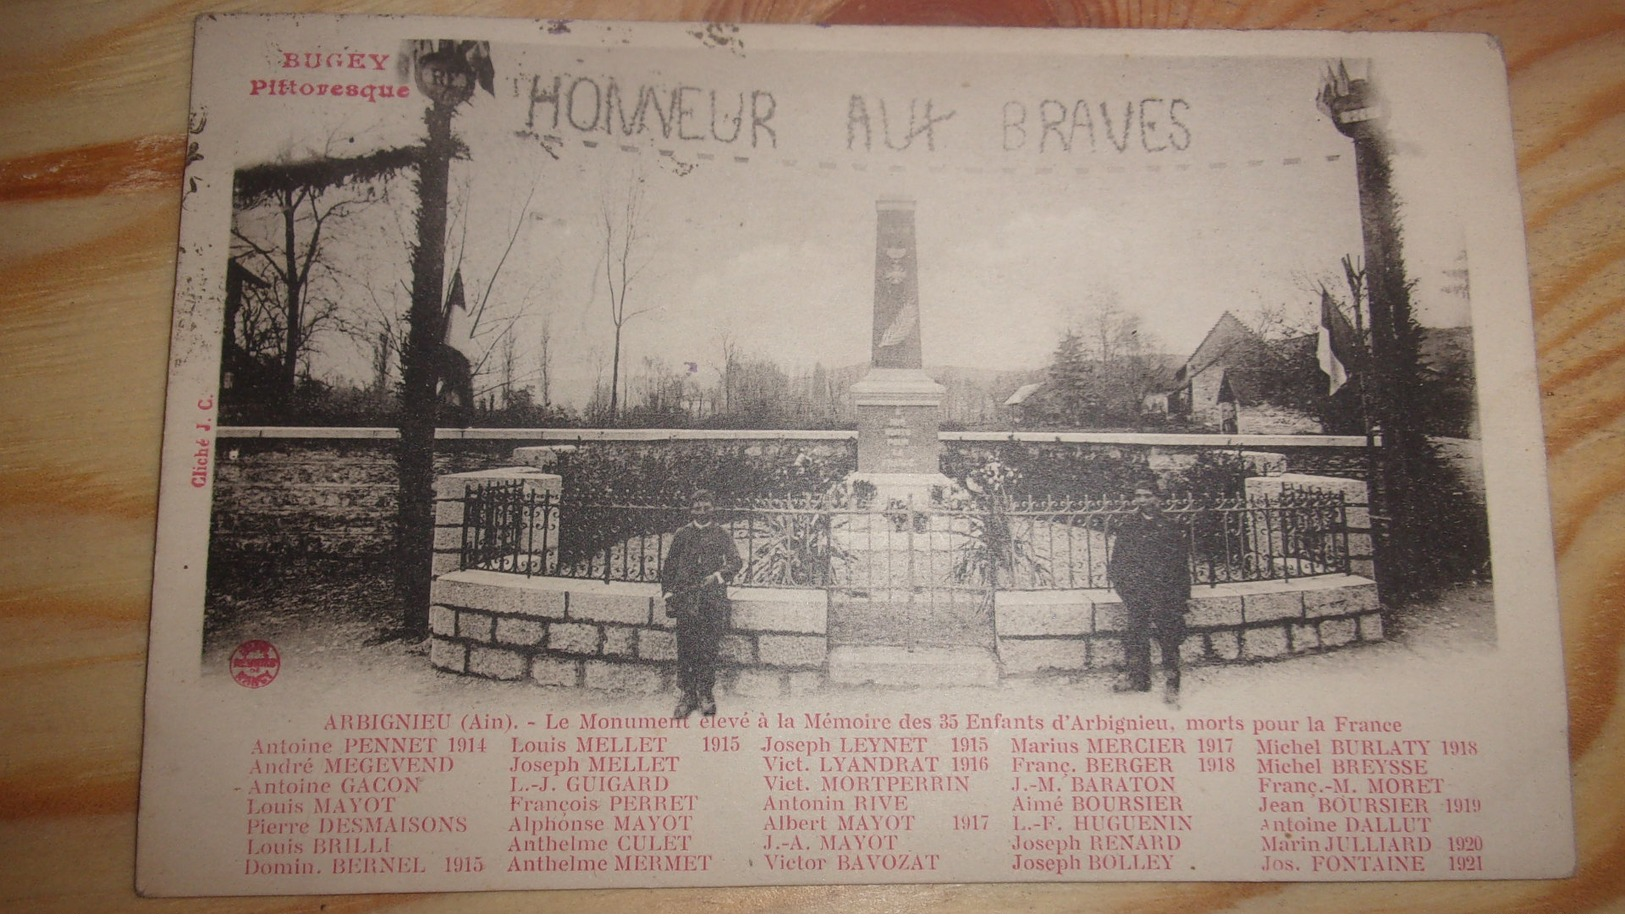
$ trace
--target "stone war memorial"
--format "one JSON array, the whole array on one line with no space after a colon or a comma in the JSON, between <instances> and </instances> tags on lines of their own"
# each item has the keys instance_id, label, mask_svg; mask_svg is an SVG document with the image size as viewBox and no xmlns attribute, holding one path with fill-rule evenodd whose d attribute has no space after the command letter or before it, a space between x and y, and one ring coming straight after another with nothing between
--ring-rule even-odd
<instances>
[{"instance_id":1,"label":"stone war memorial","mask_svg":"<svg viewBox=\"0 0 1625 918\"><path fill-rule=\"evenodd\" d=\"M843 685L918 686L991 685L1010 679L1106 677L1124 670L1124 611L1106 573L1115 524L1134 511L1122 495L1078 494L1039 501L1004 494L996 474L955 481L942 471L941 386L926 373L924 327L931 311L920 299L915 200L883 196L876 203L873 321L869 369L849 390L856 417L856 469L827 494L718 508L745 561L730 590L733 620L721 646L720 693L749 697L795 696ZM430 660L437 669L477 677L619 693L667 693L675 682L676 639L660 598L659 568L685 508L616 506L572 499L570 480L553 471L567 444L544 443L515 449L514 467L441 475L436 482ZM1189 529L1192 595L1180 657L1186 665L1252 664L1383 640L1385 620L1374 579L1369 491L1361 480L1291 472L1282 453L1239 452L1251 473L1240 496L1171 499L1165 510ZM1188 468L1208 446L1153 435L1118 435L1111 442L1145 457L1152 470ZM727 439L820 439L811 433L744 431Z\"/></svg>"}]
</instances>

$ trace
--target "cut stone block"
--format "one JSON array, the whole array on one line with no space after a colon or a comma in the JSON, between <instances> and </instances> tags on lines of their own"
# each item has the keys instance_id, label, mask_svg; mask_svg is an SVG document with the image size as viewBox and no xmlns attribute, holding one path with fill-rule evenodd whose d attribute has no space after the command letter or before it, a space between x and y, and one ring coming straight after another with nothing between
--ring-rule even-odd
<instances>
[{"instance_id":1,"label":"cut stone block","mask_svg":"<svg viewBox=\"0 0 1625 918\"><path fill-rule=\"evenodd\" d=\"M1095 633L1108 632L1122 632L1127 626L1126 610L1121 601L1116 598L1114 594L1109 594L1112 598L1108 601L1096 601L1093 605L1093 629Z\"/></svg>"},{"instance_id":2,"label":"cut stone block","mask_svg":"<svg viewBox=\"0 0 1625 918\"><path fill-rule=\"evenodd\" d=\"M436 527L455 527L460 529L463 522L466 504L461 491L456 498L439 499L435 500L435 515L434 520Z\"/></svg>"},{"instance_id":3,"label":"cut stone block","mask_svg":"<svg viewBox=\"0 0 1625 918\"><path fill-rule=\"evenodd\" d=\"M825 664L828 654L827 639L818 636L762 634L757 639L758 660L762 665L806 668L821 667Z\"/></svg>"},{"instance_id":4,"label":"cut stone block","mask_svg":"<svg viewBox=\"0 0 1625 918\"><path fill-rule=\"evenodd\" d=\"M1383 617L1379 612L1358 616L1358 633L1361 641L1381 641L1384 636L1384 628Z\"/></svg>"},{"instance_id":5,"label":"cut stone block","mask_svg":"<svg viewBox=\"0 0 1625 918\"><path fill-rule=\"evenodd\" d=\"M467 649L465 645L454 641L446 640L437 637L431 640L430 651L430 663L437 668L454 672L462 673L467 671Z\"/></svg>"},{"instance_id":6,"label":"cut stone block","mask_svg":"<svg viewBox=\"0 0 1625 918\"><path fill-rule=\"evenodd\" d=\"M552 623L549 627L547 646L550 650L589 655L597 655L600 649L600 631L596 625L580 623Z\"/></svg>"},{"instance_id":7,"label":"cut stone block","mask_svg":"<svg viewBox=\"0 0 1625 918\"><path fill-rule=\"evenodd\" d=\"M1187 617L1187 624L1194 627L1218 627L1237 626L1243 623L1243 605L1241 596L1230 590L1222 591L1209 588L1193 590Z\"/></svg>"},{"instance_id":8,"label":"cut stone block","mask_svg":"<svg viewBox=\"0 0 1625 918\"><path fill-rule=\"evenodd\" d=\"M673 632L656 629L639 629L637 645L639 657L646 660L669 661L676 659L676 640Z\"/></svg>"},{"instance_id":9,"label":"cut stone block","mask_svg":"<svg viewBox=\"0 0 1625 918\"><path fill-rule=\"evenodd\" d=\"M1242 597L1243 617L1244 621L1249 624L1290 619L1301 619L1303 615L1303 591L1294 589L1289 591L1279 591L1250 593Z\"/></svg>"},{"instance_id":10,"label":"cut stone block","mask_svg":"<svg viewBox=\"0 0 1625 918\"><path fill-rule=\"evenodd\" d=\"M1089 668L1097 670L1122 668L1125 664L1126 658L1123 640L1119 638L1097 637L1089 640Z\"/></svg>"},{"instance_id":11,"label":"cut stone block","mask_svg":"<svg viewBox=\"0 0 1625 918\"><path fill-rule=\"evenodd\" d=\"M496 648L475 646L469 649L468 670L472 673L500 680L516 680L524 677L527 669L527 660L520 652Z\"/></svg>"},{"instance_id":12,"label":"cut stone block","mask_svg":"<svg viewBox=\"0 0 1625 918\"><path fill-rule=\"evenodd\" d=\"M456 571L437 577L432 588L433 602L453 607L505 614L517 614L543 618L564 618L565 590L570 581L553 578L531 578L516 574L475 571Z\"/></svg>"},{"instance_id":13,"label":"cut stone block","mask_svg":"<svg viewBox=\"0 0 1625 918\"><path fill-rule=\"evenodd\" d=\"M999 656L1005 674L1018 674L1052 670L1080 671L1087 668L1087 643L1079 638L1062 639L1011 639L1001 640L998 645Z\"/></svg>"},{"instance_id":14,"label":"cut stone block","mask_svg":"<svg viewBox=\"0 0 1625 918\"><path fill-rule=\"evenodd\" d=\"M734 588L729 591L732 604L732 628L743 631L786 632L808 634L826 634L828 627L828 597L823 590L751 588Z\"/></svg>"},{"instance_id":15,"label":"cut stone block","mask_svg":"<svg viewBox=\"0 0 1625 918\"><path fill-rule=\"evenodd\" d=\"M756 698L777 698L783 694L783 674L775 670L743 669L735 674L732 686L732 693L743 697Z\"/></svg>"},{"instance_id":16,"label":"cut stone block","mask_svg":"<svg viewBox=\"0 0 1625 918\"><path fill-rule=\"evenodd\" d=\"M1268 659L1286 655L1289 651L1286 625L1244 629L1242 633L1242 652L1247 659Z\"/></svg>"},{"instance_id":17,"label":"cut stone block","mask_svg":"<svg viewBox=\"0 0 1625 918\"><path fill-rule=\"evenodd\" d=\"M540 685L549 686L576 687L580 685L580 662L575 660L544 656L537 656L531 661L530 672L532 680Z\"/></svg>"},{"instance_id":18,"label":"cut stone block","mask_svg":"<svg viewBox=\"0 0 1625 918\"><path fill-rule=\"evenodd\" d=\"M457 614L457 632L459 636L483 643L489 643L493 640L494 619L492 615L475 612L462 611Z\"/></svg>"},{"instance_id":19,"label":"cut stone block","mask_svg":"<svg viewBox=\"0 0 1625 918\"><path fill-rule=\"evenodd\" d=\"M1304 597L1305 612L1309 618L1341 616L1376 610L1380 607L1375 584L1356 576L1323 578L1319 589L1306 589Z\"/></svg>"},{"instance_id":20,"label":"cut stone block","mask_svg":"<svg viewBox=\"0 0 1625 918\"><path fill-rule=\"evenodd\" d=\"M1354 619L1328 619L1320 622L1319 626L1321 643L1324 647L1333 647L1340 646L1353 642L1356 637L1356 625Z\"/></svg>"},{"instance_id":21,"label":"cut stone block","mask_svg":"<svg viewBox=\"0 0 1625 918\"><path fill-rule=\"evenodd\" d=\"M1192 664L1204 661L1207 655L1206 642L1201 634L1189 635L1182 641L1180 648L1180 656L1183 664Z\"/></svg>"},{"instance_id":22,"label":"cut stone block","mask_svg":"<svg viewBox=\"0 0 1625 918\"><path fill-rule=\"evenodd\" d=\"M604 638L602 654L607 657L631 657L635 655L636 629L629 627L606 625L603 630Z\"/></svg>"},{"instance_id":23,"label":"cut stone block","mask_svg":"<svg viewBox=\"0 0 1625 918\"><path fill-rule=\"evenodd\" d=\"M624 624L647 625L652 623L651 607L658 599L658 587L641 584L580 582L569 590L568 615L570 619Z\"/></svg>"},{"instance_id":24,"label":"cut stone block","mask_svg":"<svg viewBox=\"0 0 1625 918\"><path fill-rule=\"evenodd\" d=\"M995 594L994 617L996 633L1001 636L1054 636L1087 634L1093 630L1093 600L1083 591L1000 591Z\"/></svg>"},{"instance_id":25,"label":"cut stone block","mask_svg":"<svg viewBox=\"0 0 1625 918\"><path fill-rule=\"evenodd\" d=\"M796 695L816 693L826 690L826 681L822 671L794 671L786 674L787 693Z\"/></svg>"},{"instance_id":26,"label":"cut stone block","mask_svg":"<svg viewBox=\"0 0 1625 918\"><path fill-rule=\"evenodd\" d=\"M528 646L540 645L544 638L544 624L539 620L515 617L497 617L494 637L497 643Z\"/></svg>"},{"instance_id":27,"label":"cut stone block","mask_svg":"<svg viewBox=\"0 0 1625 918\"><path fill-rule=\"evenodd\" d=\"M586 660L584 664L584 683L587 688L620 694L650 694L662 691L664 684L664 673L661 668L635 663L626 663L595 660Z\"/></svg>"},{"instance_id":28,"label":"cut stone block","mask_svg":"<svg viewBox=\"0 0 1625 918\"><path fill-rule=\"evenodd\" d=\"M454 636L456 629L456 613L452 609L442 606L432 606L430 612L430 629L432 634L444 636Z\"/></svg>"},{"instance_id":29,"label":"cut stone block","mask_svg":"<svg viewBox=\"0 0 1625 918\"><path fill-rule=\"evenodd\" d=\"M724 634L719 645L719 656L721 660L731 663L748 665L756 662L754 641L748 636L735 634Z\"/></svg>"}]
</instances>

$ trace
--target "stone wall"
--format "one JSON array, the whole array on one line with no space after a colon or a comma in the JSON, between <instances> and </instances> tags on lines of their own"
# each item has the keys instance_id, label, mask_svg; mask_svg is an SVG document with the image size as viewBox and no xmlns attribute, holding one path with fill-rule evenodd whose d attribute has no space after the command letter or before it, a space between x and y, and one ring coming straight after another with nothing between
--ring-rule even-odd
<instances>
[{"instance_id":1,"label":"stone wall","mask_svg":"<svg viewBox=\"0 0 1625 918\"><path fill-rule=\"evenodd\" d=\"M437 577L432 591L430 660L438 669L502 680L528 680L547 686L595 689L615 693L651 693L674 689L676 637L655 584L588 581L459 570ZM736 696L769 697L814 691L823 686L827 652L827 597L822 590L732 588L733 624L722 644L718 690Z\"/></svg>"},{"instance_id":2,"label":"stone wall","mask_svg":"<svg viewBox=\"0 0 1625 918\"><path fill-rule=\"evenodd\" d=\"M266 448L260 444L222 446L217 457L211 513L211 552L216 555L316 558L331 557L360 558L383 556L393 547L393 523L397 513L396 493L381 486L395 475L394 457L387 451L340 443L308 444L278 443Z\"/></svg>"},{"instance_id":3,"label":"stone wall","mask_svg":"<svg viewBox=\"0 0 1625 918\"><path fill-rule=\"evenodd\" d=\"M655 584L611 583L457 570L438 577L433 588L431 663L441 670L500 680L527 680L545 686L590 689L614 693L653 693L674 691L676 639ZM1182 660L1191 665L1256 662L1382 640L1384 625L1373 582L1346 574L1291 580L1194 588ZM828 598L823 590L733 588L733 626L722 642L718 691L739 697L774 697L818 691L825 686L828 655ZM998 591L994 611L998 653L1004 679L1048 672L1117 671L1123 666L1123 609L1115 594L1105 590Z\"/></svg>"},{"instance_id":4,"label":"stone wall","mask_svg":"<svg viewBox=\"0 0 1625 918\"><path fill-rule=\"evenodd\" d=\"M239 555L259 559L275 558L367 560L389 557L395 547L394 529L397 513L397 443L369 437L344 438L339 434L367 432L341 429L320 431L321 437L286 436L255 438L222 437L217 452L211 518L210 553L217 557ZM440 445L434 460L437 476L508 464L509 443L482 441Z\"/></svg>"},{"instance_id":5,"label":"stone wall","mask_svg":"<svg viewBox=\"0 0 1625 918\"><path fill-rule=\"evenodd\" d=\"M484 482L515 482L531 492L559 494L560 476L538 471L558 458L551 448L517 457L534 465L439 476L436 483L437 502L430 660L438 669L487 678L617 693L673 692L677 641L655 584L594 581L459 569L463 516L468 488ZM1381 640L1385 625L1375 585L1370 579L1370 519L1366 486L1360 481L1283 472L1286 459L1277 453L1245 452L1246 465L1259 474L1246 480L1247 497L1277 499L1289 488L1342 492L1347 502L1351 565L1356 573L1194 587L1181 657L1188 664L1250 663ZM769 697L817 691L828 683L830 599L824 590L732 587L733 620L721 646L718 690L734 696ZM1049 672L1118 671L1124 666L1124 610L1116 594L1107 590L1000 591L994 594L994 630L1001 677L1018 678ZM556 523L530 544L558 545ZM1289 550L1280 543L1267 548L1273 555Z\"/></svg>"},{"instance_id":6,"label":"stone wall","mask_svg":"<svg viewBox=\"0 0 1625 918\"><path fill-rule=\"evenodd\" d=\"M1352 575L1326 575L1295 580L1194 587L1187 623L1190 631L1180 650L1185 664L1253 662L1333 649L1383 639L1384 625L1374 582ZM995 598L995 625L1000 659L1006 678L1049 671L1070 672L1119 669L1124 663L1123 632L1125 623L1123 607L1115 593L1105 590L999 592Z\"/></svg>"}]
</instances>

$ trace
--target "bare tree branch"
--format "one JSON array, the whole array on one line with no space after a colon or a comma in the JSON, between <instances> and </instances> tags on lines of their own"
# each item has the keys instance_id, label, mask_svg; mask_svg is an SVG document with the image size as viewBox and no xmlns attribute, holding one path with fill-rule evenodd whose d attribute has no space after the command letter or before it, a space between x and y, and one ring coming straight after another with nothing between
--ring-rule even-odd
<instances>
[{"instance_id":1,"label":"bare tree branch","mask_svg":"<svg viewBox=\"0 0 1625 918\"><path fill-rule=\"evenodd\" d=\"M482 316L491 296L494 285L515 245L525 223L525 219L536 190L536 185L533 183L521 208L519 216L510 234L505 248L488 280L483 294L473 317L471 328L477 329Z\"/></svg>"}]
</instances>

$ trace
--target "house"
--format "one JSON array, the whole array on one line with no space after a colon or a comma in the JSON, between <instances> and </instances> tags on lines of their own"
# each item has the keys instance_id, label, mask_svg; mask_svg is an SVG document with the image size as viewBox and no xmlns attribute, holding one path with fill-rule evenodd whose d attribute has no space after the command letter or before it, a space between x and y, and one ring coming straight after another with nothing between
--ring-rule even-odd
<instances>
[{"instance_id":1,"label":"house","mask_svg":"<svg viewBox=\"0 0 1625 918\"><path fill-rule=\"evenodd\" d=\"M1204 428L1223 433L1303 433L1320 431L1320 424L1307 409L1326 380L1316 364L1314 334L1269 343L1226 310L1192 353L1174 372L1171 385L1148 394L1144 402L1145 411L1187 420Z\"/></svg>"}]
</instances>

